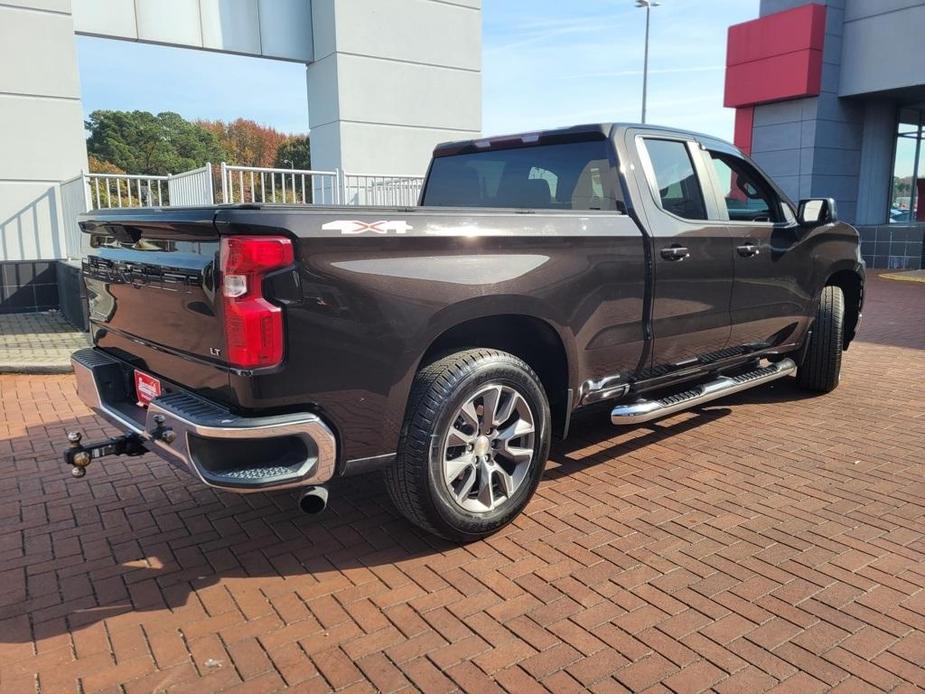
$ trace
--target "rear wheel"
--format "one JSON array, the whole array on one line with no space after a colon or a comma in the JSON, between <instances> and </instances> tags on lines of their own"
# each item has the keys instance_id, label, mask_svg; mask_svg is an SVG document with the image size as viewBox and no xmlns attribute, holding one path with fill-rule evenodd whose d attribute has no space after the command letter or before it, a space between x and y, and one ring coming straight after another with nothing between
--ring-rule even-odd
<instances>
[{"instance_id":1,"label":"rear wheel","mask_svg":"<svg viewBox=\"0 0 925 694\"><path fill-rule=\"evenodd\" d=\"M410 520L427 531L454 541L472 541L492 534L513 520L529 502L542 475L549 447L550 416L547 398L537 376L525 362L508 353L487 349L473 349L449 355L422 369L416 377L395 464L386 471L387 487L395 505Z\"/></svg>"},{"instance_id":2,"label":"rear wheel","mask_svg":"<svg viewBox=\"0 0 925 694\"><path fill-rule=\"evenodd\" d=\"M808 347L797 373L798 384L804 389L826 393L835 389L839 382L843 347L844 319L844 299L842 289L834 286L825 286L822 292Z\"/></svg>"}]
</instances>

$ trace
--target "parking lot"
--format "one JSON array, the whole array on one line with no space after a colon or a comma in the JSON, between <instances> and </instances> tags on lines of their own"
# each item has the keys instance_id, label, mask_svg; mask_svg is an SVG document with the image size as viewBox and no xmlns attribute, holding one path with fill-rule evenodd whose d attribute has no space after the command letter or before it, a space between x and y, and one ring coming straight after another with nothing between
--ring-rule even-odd
<instances>
[{"instance_id":1,"label":"parking lot","mask_svg":"<svg viewBox=\"0 0 925 694\"><path fill-rule=\"evenodd\" d=\"M318 518L301 515L292 495L234 495L212 492L153 456L94 463L84 480L72 480L59 458L66 431L80 428L90 440L115 433L75 400L71 375L0 376L0 687L9 692L211 690L239 687L253 693L297 685L307 690L497 690L640 690L659 684L675 691L762 691L779 685L806 693L841 685L853 691L925 687L925 307L925 284L870 279L861 335L845 356L842 384L834 394L810 398L786 380L636 429L617 431L601 413L576 420L570 440L555 445L539 493L515 524L489 540L459 548L423 534L396 514L376 476L334 485L328 512Z\"/></svg>"}]
</instances>

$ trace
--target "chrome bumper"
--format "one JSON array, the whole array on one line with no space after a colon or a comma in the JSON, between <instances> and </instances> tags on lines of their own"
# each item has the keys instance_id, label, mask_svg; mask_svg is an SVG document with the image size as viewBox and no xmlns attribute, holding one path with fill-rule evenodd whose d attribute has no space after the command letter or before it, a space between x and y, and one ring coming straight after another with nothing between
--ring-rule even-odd
<instances>
[{"instance_id":1,"label":"chrome bumper","mask_svg":"<svg viewBox=\"0 0 925 694\"><path fill-rule=\"evenodd\" d=\"M125 385L128 365L96 349L85 349L72 354L79 398L98 414L114 425L144 437L146 448L169 461L186 468L208 486L235 492L269 491L325 483L334 475L336 460L336 440L331 430L318 416L310 413L299 413L267 417L239 417L214 404L182 391L169 393L154 399L146 409L135 404ZM258 453L249 455L248 462L223 467L223 452L232 453L256 445ZM260 446L269 451L285 451L283 458L261 460Z\"/></svg>"}]
</instances>

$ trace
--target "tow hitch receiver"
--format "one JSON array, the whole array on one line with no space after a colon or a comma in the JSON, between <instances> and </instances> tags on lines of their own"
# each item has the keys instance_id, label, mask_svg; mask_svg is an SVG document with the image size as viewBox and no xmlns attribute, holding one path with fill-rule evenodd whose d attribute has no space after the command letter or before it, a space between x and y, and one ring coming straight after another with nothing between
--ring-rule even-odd
<instances>
[{"instance_id":1,"label":"tow hitch receiver","mask_svg":"<svg viewBox=\"0 0 925 694\"><path fill-rule=\"evenodd\" d=\"M111 455L139 456L147 452L144 446L142 437L133 433L124 434L120 436L83 445L81 442L82 434L76 431L67 433L69 447L64 454L64 461L66 465L71 466L71 473L74 478L81 478L85 476L87 467L93 460Z\"/></svg>"}]
</instances>

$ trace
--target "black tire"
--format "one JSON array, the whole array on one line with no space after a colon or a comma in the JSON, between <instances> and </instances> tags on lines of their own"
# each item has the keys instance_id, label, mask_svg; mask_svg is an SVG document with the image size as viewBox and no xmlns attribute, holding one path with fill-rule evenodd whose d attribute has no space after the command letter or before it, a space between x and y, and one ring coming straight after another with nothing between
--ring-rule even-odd
<instances>
[{"instance_id":1,"label":"black tire","mask_svg":"<svg viewBox=\"0 0 925 694\"><path fill-rule=\"evenodd\" d=\"M839 383L844 337L844 299L842 290L834 286L825 286L822 292L808 347L797 373L797 382L800 387L816 392L827 393L835 389Z\"/></svg>"},{"instance_id":2,"label":"black tire","mask_svg":"<svg viewBox=\"0 0 925 694\"><path fill-rule=\"evenodd\" d=\"M429 532L455 542L470 542L493 534L513 520L525 507L534 493L542 475L548 455L550 442L550 412L547 397L538 377L526 363L511 354L493 349L481 348L463 351L446 356L422 368L417 375L412 388L395 463L386 470L386 485L395 506L411 522ZM494 510L476 513L465 510L453 498L444 477L445 440L451 426L458 422L458 411L481 389L497 385L516 391L530 408L534 426L532 448L534 452L518 487Z\"/></svg>"}]
</instances>

